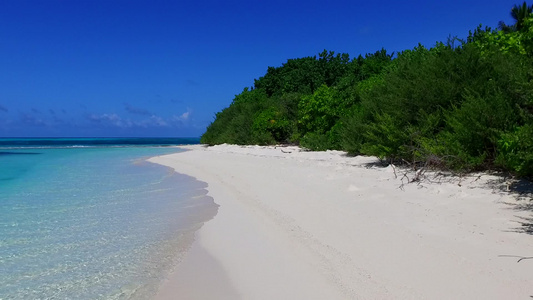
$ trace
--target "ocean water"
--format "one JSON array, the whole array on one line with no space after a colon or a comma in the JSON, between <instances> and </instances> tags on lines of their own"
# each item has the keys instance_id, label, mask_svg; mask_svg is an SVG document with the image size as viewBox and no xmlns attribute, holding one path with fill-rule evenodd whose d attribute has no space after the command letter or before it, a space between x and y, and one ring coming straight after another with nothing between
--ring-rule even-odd
<instances>
[{"instance_id":1,"label":"ocean water","mask_svg":"<svg viewBox=\"0 0 533 300\"><path fill-rule=\"evenodd\" d=\"M147 157L183 151L178 148L161 146L191 142L195 140L180 140L72 139L26 140L0 139L0 299L149 299L157 290L161 282L191 244L195 230L217 213L217 205L206 194L206 184L162 166L146 162Z\"/></svg>"}]
</instances>

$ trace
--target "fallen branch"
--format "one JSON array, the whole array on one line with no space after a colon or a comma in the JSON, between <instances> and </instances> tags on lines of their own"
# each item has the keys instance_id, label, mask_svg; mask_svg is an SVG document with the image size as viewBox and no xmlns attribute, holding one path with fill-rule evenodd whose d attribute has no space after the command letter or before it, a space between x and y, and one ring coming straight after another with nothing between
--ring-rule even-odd
<instances>
[{"instance_id":1,"label":"fallen branch","mask_svg":"<svg viewBox=\"0 0 533 300\"><path fill-rule=\"evenodd\" d=\"M398 175L397 177L396 169L395 165L391 163L392 164L390 164L392 168L394 173L395 179L397 179Z\"/></svg>"},{"instance_id":2,"label":"fallen branch","mask_svg":"<svg viewBox=\"0 0 533 300\"><path fill-rule=\"evenodd\" d=\"M517 263L523 260L529 259L533 259L533 257L527 257L512 255L499 255L499 257L508 257L519 258L517 262Z\"/></svg>"},{"instance_id":3,"label":"fallen branch","mask_svg":"<svg viewBox=\"0 0 533 300\"><path fill-rule=\"evenodd\" d=\"M417 171L416 172L414 176L410 182L416 182L420 181L422 176L425 172L425 168L421 168Z\"/></svg>"}]
</instances>

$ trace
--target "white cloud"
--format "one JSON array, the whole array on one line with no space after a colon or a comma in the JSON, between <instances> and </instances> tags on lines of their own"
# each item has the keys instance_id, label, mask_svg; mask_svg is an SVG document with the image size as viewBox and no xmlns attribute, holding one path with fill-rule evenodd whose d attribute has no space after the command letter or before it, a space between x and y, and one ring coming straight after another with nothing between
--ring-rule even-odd
<instances>
[{"instance_id":1,"label":"white cloud","mask_svg":"<svg viewBox=\"0 0 533 300\"><path fill-rule=\"evenodd\" d=\"M140 121L134 122L136 126L145 128L150 127L167 127L170 125L164 119L158 116L154 115L152 115L149 119L145 119Z\"/></svg>"},{"instance_id":2,"label":"white cloud","mask_svg":"<svg viewBox=\"0 0 533 300\"><path fill-rule=\"evenodd\" d=\"M101 115L99 115L93 114L89 115L89 120L100 123L109 124L118 127L125 128L132 127L133 123L129 120L123 120L121 117L114 113L110 114L105 113Z\"/></svg>"},{"instance_id":3,"label":"white cloud","mask_svg":"<svg viewBox=\"0 0 533 300\"><path fill-rule=\"evenodd\" d=\"M176 121L181 122L185 122L189 120L191 113L192 112L188 111L178 116L176 115L173 116L173 120Z\"/></svg>"},{"instance_id":4,"label":"white cloud","mask_svg":"<svg viewBox=\"0 0 533 300\"><path fill-rule=\"evenodd\" d=\"M140 127L144 128L155 127L170 127L169 123L164 118L154 115L144 119L140 120L134 120L121 118L120 116L115 113L107 114L109 113L105 113L100 115L92 114L88 116L89 121L100 123L106 125L114 126L122 128L131 128Z\"/></svg>"},{"instance_id":5,"label":"white cloud","mask_svg":"<svg viewBox=\"0 0 533 300\"><path fill-rule=\"evenodd\" d=\"M168 126L168 123L162 118L158 116L153 115L152 117L151 115L151 119L156 125L164 127Z\"/></svg>"}]
</instances>

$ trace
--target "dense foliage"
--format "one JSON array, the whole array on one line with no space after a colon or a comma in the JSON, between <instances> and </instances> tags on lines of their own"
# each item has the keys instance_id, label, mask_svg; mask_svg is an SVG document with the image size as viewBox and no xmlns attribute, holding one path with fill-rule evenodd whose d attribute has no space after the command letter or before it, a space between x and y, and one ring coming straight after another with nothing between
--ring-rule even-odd
<instances>
[{"instance_id":1,"label":"dense foliage","mask_svg":"<svg viewBox=\"0 0 533 300\"><path fill-rule=\"evenodd\" d=\"M507 170L524 176L533 176L533 21L532 8L524 4L513 8L514 25L500 24L500 30L479 27L471 33L466 41L452 39L428 49L421 45L394 55L383 49L374 53L352 59L348 55L325 51L316 56L289 60L280 67L269 67L266 74L255 81L254 86L237 95L229 107L218 113L201 139L202 143L264 144L297 143L312 150L341 149L353 154L375 155L381 158L462 170L473 170L489 168Z\"/></svg>"}]
</instances>

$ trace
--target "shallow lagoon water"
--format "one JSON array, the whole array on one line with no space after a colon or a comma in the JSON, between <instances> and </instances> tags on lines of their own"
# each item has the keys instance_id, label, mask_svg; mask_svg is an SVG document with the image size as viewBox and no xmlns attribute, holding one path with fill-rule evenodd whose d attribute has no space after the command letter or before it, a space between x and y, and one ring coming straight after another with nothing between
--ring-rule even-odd
<instances>
[{"instance_id":1,"label":"shallow lagoon water","mask_svg":"<svg viewBox=\"0 0 533 300\"><path fill-rule=\"evenodd\" d=\"M162 166L145 162L148 157L181 151L176 148L148 147L132 147L74 148L62 148L0 149L0 186L0 283L0 299L147 299L156 292L160 283L190 245L195 230L216 214L217 206L206 194L206 184Z\"/></svg>"}]
</instances>

